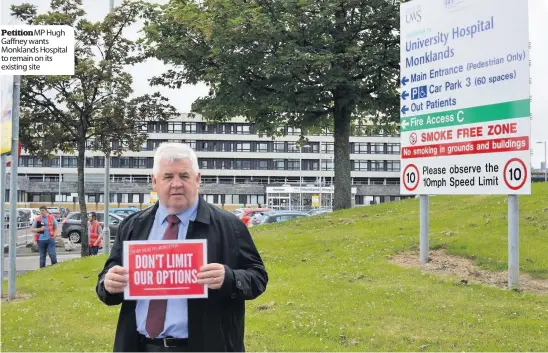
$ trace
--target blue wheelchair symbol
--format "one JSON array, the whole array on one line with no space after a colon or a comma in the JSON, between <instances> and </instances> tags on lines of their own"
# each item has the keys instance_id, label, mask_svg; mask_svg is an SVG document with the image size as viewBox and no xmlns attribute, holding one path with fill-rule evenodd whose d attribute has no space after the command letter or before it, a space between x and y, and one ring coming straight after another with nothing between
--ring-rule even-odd
<instances>
[{"instance_id":1,"label":"blue wheelchair symbol","mask_svg":"<svg viewBox=\"0 0 548 353\"><path fill-rule=\"evenodd\" d=\"M414 100L420 99L427 98L428 95L427 90L427 86L425 85L423 86L415 87L411 89L411 99Z\"/></svg>"}]
</instances>

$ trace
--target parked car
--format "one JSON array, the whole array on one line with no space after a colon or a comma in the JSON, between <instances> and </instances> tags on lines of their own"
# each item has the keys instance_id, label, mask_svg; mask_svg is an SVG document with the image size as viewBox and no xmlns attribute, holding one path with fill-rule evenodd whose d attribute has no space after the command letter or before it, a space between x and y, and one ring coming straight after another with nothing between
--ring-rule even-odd
<instances>
[{"instance_id":1,"label":"parked car","mask_svg":"<svg viewBox=\"0 0 548 353\"><path fill-rule=\"evenodd\" d=\"M20 208L16 208L17 218L17 228L25 228L28 226L29 222L30 213L27 211ZM9 208L5 208L5 216L4 220L5 228L9 229L10 216L10 212Z\"/></svg>"},{"instance_id":2,"label":"parked car","mask_svg":"<svg viewBox=\"0 0 548 353\"><path fill-rule=\"evenodd\" d=\"M242 216L246 209L242 208L237 208L239 209L234 209L231 213L235 215L236 216L241 219Z\"/></svg>"},{"instance_id":3,"label":"parked car","mask_svg":"<svg viewBox=\"0 0 548 353\"><path fill-rule=\"evenodd\" d=\"M310 216L325 214L328 213L330 213L333 211L331 209L313 209L307 212Z\"/></svg>"},{"instance_id":4,"label":"parked car","mask_svg":"<svg viewBox=\"0 0 548 353\"><path fill-rule=\"evenodd\" d=\"M297 211L272 211L270 212L262 212L255 214L253 218L249 221L249 227L256 226L263 224L274 223L278 223L287 221L302 217L309 217L308 213Z\"/></svg>"},{"instance_id":5,"label":"parked car","mask_svg":"<svg viewBox=\"0 0 548 353\"><path fill-rule=\"evenodd\" d=\"M244 210L244 211L240 218L245 225L248 226L250 220L256 213L268 212L272 210L268 208L255 208L253 209L248 209Z\"/></svg>"},{"instance_id":6,"label":"parked car","mask_svg":"<svg viewBox=\"0 0 548 353\"><path fill-rule=\"evenodd\" d=\"M140 209L135 207L130 207L126 208L115 208L109 209L109 213L114 214L122 218L125 218L130 215L139 211L140 211Z\"/></svg>"},{"instance_id":7,"label":"parked car","mask_svg":"<svg viewBox=\"0 0 548 353\"><path fill-rule=\"evenodd\" d=\"M68 238L71 242L76 243L80 243L81 241L82 228L81 227L81 212L72 212L62 221L61 234L61 238ZM115 214L109 214L109 223L110 235L111 243L116 237L119 225L123 219ZM104 225L104 212L100 211L96 212L98 220L103 227Z\"/></svg>"},{"instance_id":8,"label":"parked car","mask_svg":"<svg viewBox=\"0 0 548 353\"><path fill-rule=\"evenodd\" d=\"M30 227L37 216L40 216L40 212L38 208L21 208L17 210L21 210L24 212L28 215L28 226Z\"/></svg>"},{"instance_id":9,"label":"parked car","mask_svg":"<svg viewBox=\"0 0 548 353\"><path fill-rule=\"evenodd\" d=\"M61 208L55 207L47 207L49 213L54 216L57 221L60 221L63 217L64 212L63 211Z\"/></svg>"}]
</instances>

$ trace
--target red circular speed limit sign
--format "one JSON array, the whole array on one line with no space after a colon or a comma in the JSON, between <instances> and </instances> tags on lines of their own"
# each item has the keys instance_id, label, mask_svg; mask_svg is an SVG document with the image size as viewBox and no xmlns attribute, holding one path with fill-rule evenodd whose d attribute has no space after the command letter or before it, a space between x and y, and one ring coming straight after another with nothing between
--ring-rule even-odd
<instances>
[{"instance_id":1,"label":"red circular speed limit sign","mask_svg":"<svg viewBox=\"0 0 548 353\"><path fill-rule=\"evenodd\" d=\"M417 167L413 164L408 164L403 171L402 177L403 181L403 184L406 190L411 191L415 190L418 187L420 178L419 171Z\"/></svg>"},{"instance_id":2,"label":"red circular speed limit sign","mask_svg":"<svg viewBox=\"0 0 548 353\"><path fill-rule=\"evenodd\" d=\"M521 189L525 185L528 176L527 172L527 168L525 164L521 159L517 158L511 158L506 164L503 170L503 176L506 186L510 189L515 191Z\"/></svg>"}]
</instances>

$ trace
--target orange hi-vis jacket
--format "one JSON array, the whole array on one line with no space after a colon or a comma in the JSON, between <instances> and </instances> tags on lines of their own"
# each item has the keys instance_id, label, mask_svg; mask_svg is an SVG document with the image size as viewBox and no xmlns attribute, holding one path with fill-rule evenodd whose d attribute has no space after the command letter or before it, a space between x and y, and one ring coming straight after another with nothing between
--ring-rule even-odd
<instances>
[{"instance_id":1,"label":"orange hi-vis jacket","mask_svg":"<svg viewBox=\"0 0 548 353\"><path fill-rule=\"evenodd\" d=\"M54 224L55 217L52 215L48 215L47 218L47 227L49 234L49 235L51 238L55 238L54 226L53 222ZM42 216L40 215L41 216L37 216L36 219L37 222L41 222L42 220ZM39 235L37 232L35 235L34 233L34 240L37 241L38 241Z\"/></svg>"},{"instance_id":2,"label":"orange hi-vis jacket","mask_svg":"<svg viewBox=\"0 0 548 353\"><path fill-rule=\"evenodd\" d=\"M88 225L89 235L88 233L89 241L89 247L94 246L94 244L97 240L99 238L99 234L98 230L99 226L99 221L95 221L92 225L88 220ZM99 242L97 246L102 246L102 242L103 241ZM91 229L90 227L91 224Z\"/></svg>"}]
</instances>

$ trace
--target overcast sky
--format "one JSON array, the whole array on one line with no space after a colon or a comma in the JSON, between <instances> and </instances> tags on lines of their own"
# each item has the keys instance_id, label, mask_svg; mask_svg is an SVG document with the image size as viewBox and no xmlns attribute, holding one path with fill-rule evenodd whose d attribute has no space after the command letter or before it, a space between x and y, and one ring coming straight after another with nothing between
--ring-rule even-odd
<instances>
[{"instance_id":1,"label":"overcast sky","mask_svg":"<svg viewBox=\"0 0 548 353\"><path fill-rule=\"evenodd\" d=\"M536 168L540 167L540 163L544 158L543 145L534 143L538 141L548 141L548 91L543 84L548 81L548 42L546 38L548 31L548 0L529 0L530 22L530 37L533 47L531 51L532 67L531 71L532 81L532 94L533 98L532 109L534 119L532 123L532 147L534 151L532 159L533 164ZM158 61L152 60L146 63L140 64L130 69L134 79L134 86L135 94L139 95L159 89L163 94L171 99L171 103L182 112L189 112L192 102L197 98L207 93L206 85L190 86L184 86L179 90L171 90L149 87L148 79L165 71L166 67ZM84 7L90 20L100 20L108 13L109 0L83 0ZM0 8L2 24L9 23L9 4L18 4L28 2L38 6L40 12L48 9L50 0L0 0L1 4ZM132 33L128 33L131 37L136 36L138 28L134 28ZM157 3L166 3L168 0L156 0ZM115 5L120 3L120 0L115 0Z\"/></svg>"}]
</instances>

